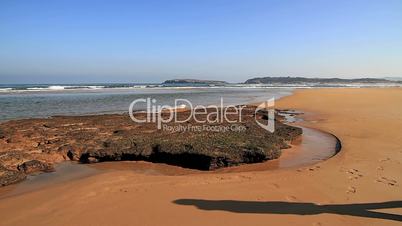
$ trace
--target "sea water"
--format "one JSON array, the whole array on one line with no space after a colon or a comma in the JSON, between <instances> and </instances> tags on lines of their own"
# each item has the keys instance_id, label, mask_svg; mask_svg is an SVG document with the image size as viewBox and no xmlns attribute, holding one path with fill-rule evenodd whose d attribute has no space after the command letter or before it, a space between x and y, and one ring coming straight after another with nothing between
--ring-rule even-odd
<instances>
[{"instance_id":1,"label":"sea water","mask_svg":"<svg viewBox=\"0 0 402 226\"><path fill-rule=\"evenodd\" d=\"M291 94L293 88L287 87L256 87L240 86L218 87L195 86L165 87L149 84L129 84L117 85L113 84L107 85L103 84L77 85L45 85L0 85L0 121L29 118L40 118L61 115L81 115L96 114L119 113L127 113L130 105L134 100L142 98L151 98L156 100L156 104L173 106L175 99L186 99L194 105L217 105L221 103L221 97L226 105L231 105L252 103L265 101L271 98L279 98ZM145 110L147 105L136 104L136 110Z\"/></svg>"}]
</instances>

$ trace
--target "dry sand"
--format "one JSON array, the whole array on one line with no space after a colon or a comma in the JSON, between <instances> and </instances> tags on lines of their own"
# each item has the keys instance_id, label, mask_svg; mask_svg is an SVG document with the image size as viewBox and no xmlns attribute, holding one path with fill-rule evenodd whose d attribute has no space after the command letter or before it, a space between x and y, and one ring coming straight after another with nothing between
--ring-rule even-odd
<instances>
[{"instance_id":1,"label":"dry sand","mask_svg":"<svg viewBox=\"0 0 402 226\"><path fill-rule=\"evenodd\" d=\"M0 200L0 225L180 225L352 225L402 225L402 89L317 89L296 91L294 95L284 98L277 103L278 108L291 108L306 112L304 125L333 133L340 138L343 146L341 152L331 159L312 166L295 169L286 169L257 172L216 173L173 176L149 175L123 170L110 171L89 177L48 187L44 189Z\"/></svg>"}]
</instances>

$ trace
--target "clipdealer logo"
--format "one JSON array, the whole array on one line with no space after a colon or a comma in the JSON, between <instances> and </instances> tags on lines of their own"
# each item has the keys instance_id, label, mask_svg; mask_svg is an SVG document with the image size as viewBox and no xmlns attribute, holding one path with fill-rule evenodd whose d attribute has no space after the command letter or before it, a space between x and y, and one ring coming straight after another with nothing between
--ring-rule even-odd
<instances>
[{"instance_id":1,"label":"clipdealer logo","mask_svg":"<svg viewBox=\"0 0 402 226\"><path fill-rule=\"evenodd\" d=\"M247 106L241 105L236 106L232 105L224 105L224 101L221 97L219 105L210 105L206 106L202 105L198 105L194 106L188 99L175 99L173 106L169 105L163 105L157 104L157 100L152 98L141 98L133 101L129 107L129 115L132 120L137 123L156 123L158 129L173 131L203 131L201 130L220 132L224 132L229 130L234 131L244 131L238 123L242 123L242 110ZM273 97L257 106L255 110L255 121L260 127L272 133L275 131L275 111L274 109L275 101ZM146 117L137 118L134 109L137 109L136 106L141 104L146 106ZM182 125L172 126L167 124L172 122L176 124L185 123L191 120L204 125L200 126ZM179 110L188 110L188 117L179 119L176 113ZM267 120L258 120L258 116L262 114L265 115ZM229 126L220 125L216 126L220 123L234 124ZM228 116L232 114L232 118Z\"/></svg>"}]
</instances>

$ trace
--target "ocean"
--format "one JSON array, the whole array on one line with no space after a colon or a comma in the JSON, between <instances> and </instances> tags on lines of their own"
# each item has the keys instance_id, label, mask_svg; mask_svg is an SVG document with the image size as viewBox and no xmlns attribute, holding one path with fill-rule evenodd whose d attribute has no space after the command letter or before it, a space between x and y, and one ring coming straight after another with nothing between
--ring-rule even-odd
<instances>
[{"instance_id":1,"label":"ocean","mask_svg":"<svg viewBox=\"0 0 402 226\"><path fill-rule=\"evenodd\" d=\"M232 105L263 101L272 98L279 98L290 94L293 88L287 87L278 88L229 86L223 87L197 86L162 87L154 84L125 84L125 86L118 86L115 84L65 85L44 85L2 85L0 93L0 121L29 118L40 118L61 115L82 115L95 114L124 113L128 112L130 103L136 99L145 98L156 99L156 104L173 106L175 99L186 99L194 105L219 105L222 97L224 105ZM140 103L135 105L134 110L146 110L147 107L145 103Z\"/></svg>"},{"instance_id":2,"label":"ocean","mask_svg":"<svg viewBox=\"0 0 402 226\"><path fill-rule=\"evenodd\" d=\"M165 105L173 105L175 99L187 99L194 105L204 105L219 104L222 97L225 105L245 104L253 102L261 102L273 98L279 98L291 94L293 89L302 88L333 87L352 87L357 88L371 86L381 87L386 86L393 86L394 84L289 84L228 84L221 86L194 84L176 84L172 85L160 84L113 83L93 83L89 84L0 84L0 121L29 118L39 118L60 115L83 115L94 114L123 113L127 112L132 101L141 98L152 98L156 100L156 104ZM135 106L134 110L146 110L147 106L143 103Z\"/></svg>"}]
</instances>

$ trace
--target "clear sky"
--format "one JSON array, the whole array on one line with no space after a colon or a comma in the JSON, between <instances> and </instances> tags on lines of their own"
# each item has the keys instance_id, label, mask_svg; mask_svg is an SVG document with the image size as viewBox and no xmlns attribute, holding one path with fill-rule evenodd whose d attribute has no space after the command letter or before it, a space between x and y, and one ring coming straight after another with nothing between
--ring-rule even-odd
<instances>
[{"instance_id":1,"label":"clear sky","mask_svg":"<svg viewBox=\"0 0 402 226\"><path fill-rule=\"evenodd\" d=\"M333 0L185 0L103 1L67 0L0 0L0 83L63 83L86 82L158 82L171 78L188 78L215 79L239 82L255 76L359 77L402 76L402 0Z\"/></svg>"}]
</instances>

